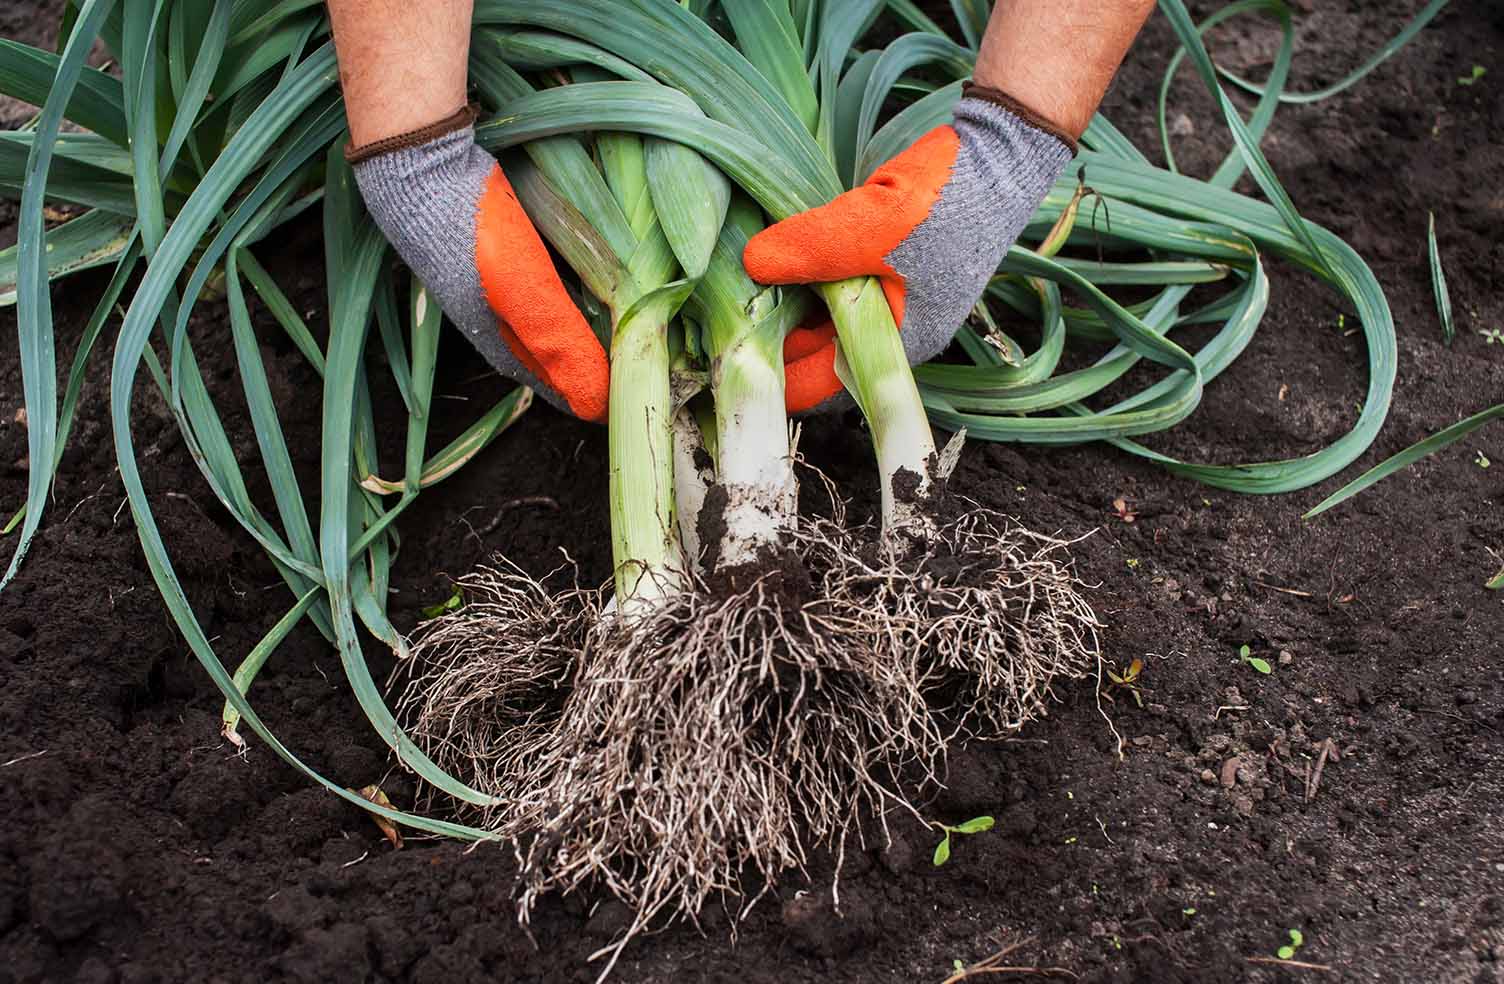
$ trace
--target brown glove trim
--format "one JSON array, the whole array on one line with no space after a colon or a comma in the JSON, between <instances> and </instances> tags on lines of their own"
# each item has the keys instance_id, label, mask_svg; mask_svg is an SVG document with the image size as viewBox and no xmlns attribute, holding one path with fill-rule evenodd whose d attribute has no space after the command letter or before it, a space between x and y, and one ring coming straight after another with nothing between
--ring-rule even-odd
<instances>
[{"instance_id":1,"label":"brown glove trim","mask_svg":"<svg viewBox=\"0 0 1504 984\"><path fill-rule=\"evenodd\" d=\"M1009 112L1036 128L1057 138L1070 149L1073 155L1079 151L1078 141L1061 128L1001 90L980 85L968 79L962 86L962 97L976 98L992 103Z\"/></svg>"},{"instance_id":2,"label":"brown glove trim","mask_svg":"<svg viewBox=\"0 0 1504 984\"><path fill-rule=\"evenodd\" d=\"M395 151L423 145L439 138L472 126L478 117L480 111L478 106L470 104L446 118L418 129L372 142L360 147L349 144L345 149L346 161L352 165Z\"/></svg>"}]
</instances>

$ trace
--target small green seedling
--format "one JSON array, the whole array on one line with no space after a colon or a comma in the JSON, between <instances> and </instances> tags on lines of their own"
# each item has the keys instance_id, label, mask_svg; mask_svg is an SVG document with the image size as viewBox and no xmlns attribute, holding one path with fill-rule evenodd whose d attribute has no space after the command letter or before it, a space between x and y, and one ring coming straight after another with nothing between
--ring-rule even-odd
<instances>
[{"instance_id":1,"label":"small green seedling","mask_svg":"<svg viewBox=\"0 0 1504 984\"><path fill-rule=\"evenodd\" d=\"M970 835L987 831L993 828L995 821L992 816L980 816L954 826L942 824L935 825L945 833L945 837L936 847L933 857L933 864L938 867L946 864L951 855L951 844L952 836L957 834Z\"/></svg>"},{"instance_id":2,"label":"small green seedling","mask_svg":"<svg viewBox=\"0 0 1504 984\"><path fill-rule=\"evenodd\" d=\"M1504 345L1504 332L1497 328L1481 330L1478 333L1485 338L1485 343L1491 345L1496 343Z\"/></svg>"},{"instance_id":3,"label":"small green seedling","mask_svg":"<svg viewBox=\"0 0 1504 984\"><path fill-rule=\"evenodd\" d=\"M438 604L424 608L420 612L422 618L426 620L435 618L458 609L462 604L462 596L457 588L450 598Z\"/></svg>"},{"instance_id":4,"label":"small green seedling","mask_svg":"<svg viewBox=\"0 0 1504 984\"><path fill-rule=\"evenodd\" d=\"M1491 460L1480 450L1476 452L1475 464L1482 469L1488 469L1491 465Z\"/></svg>"},{"instance_id":5,"label":"small green seedling","mask_svg":"<svg viewBox=\"0 0 1504 984\"><path fill-rule=\"evenodd\" d=\"M1476 64L1472 66L1470 74L1457 79L1457 84L1461 86L1472 86L1481 80L1486 74L1486 67Z\"/></svg>"},{"instance_id":6,"label":"small green seedling","mask_svg":"<svg viewBox=\"0 0 1504 984\"><path fill-rule=\"evenodd\" d=\"M1277 956L1283 960L1292 960L1299 949L1303 946L1304 940L1302 932L1297 929L1289 929L1290 944L1282 946L1278 949Z\"/></svg>"},{"instance_id":7,"label":"small green seedling","mask_svg":"<svg viewBox=\"0 0 1504 984\"><path fill-rule=\"evenodd\" d=\"M965 964L960 958L954 958L952 966L955 972L959 974L965 972Z\"/></svg>"},{"instance_id":8,"label":"small green seedling","mask_svg":"<svg viewBox=\"0 0 1504 984\"><path fill-rule=\"evenodd\" d=\"M1102 690L1101 695L1110 701L1116 702L1112 696L1113 691L1120 688L1128 691L1139 708L1144 707L1139 679L1144 665L1141 659L1135 658L1127 669L1121 675L1112 668L1106 671L1110 681L1109 685Z\"/></svg>"},{"instance_id":9,"label":"small green seedling","mask_svg":"<svg viewBox=\"0 0 1504 984\"><path fill-rule=\"evenodd\" d=\"M1239 656L1242 661L1247 664L1260 673L1267 675L1272 673L1272 667L1267 661L1261 658L1252 656L1249 644L1243 644L1239 650Z\"/></svg>"}]
</instances>

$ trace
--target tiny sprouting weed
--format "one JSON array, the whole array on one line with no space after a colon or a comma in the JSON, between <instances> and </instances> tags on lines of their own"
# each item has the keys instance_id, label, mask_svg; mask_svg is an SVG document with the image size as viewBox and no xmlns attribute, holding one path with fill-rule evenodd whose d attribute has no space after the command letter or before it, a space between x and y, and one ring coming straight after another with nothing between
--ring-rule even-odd
<instances>
[{"instance_id":1,"label":"tiny sprouting weed","mask_svg":"<svg viewBox=\"0 0 1504 984\"><path fill-rule=\"evenodd\" d=\"M1490 329L1481 330L1477 333L1484 337L1486 344L1499 344L1504 345L1504 331L1495 327Z\"/></svg>"},{"instance_id":2,"label":"tiny sprouting weed","mask_svg":"<svg viewBox=\"0 0 1504 984\"><path fill-rule=\"evenodd\" d=\"M1266 675L1272 673L1272 667L1267 661L1261 658L1252 656L1250 646L1245 644L1240 647L1238 655L1242 661L1247 664L1260 673Z\"/></svg>"},{"instance_id":3,"label":"tiny sprouting weed","mask_svg":"<svg viewBox=\"0 0 1504 984\"><path fill-rule=\"evenodd\" d=\"M1108 677L1111 682L1101 692L1102 697L1115 702L1112 696L1113 691L1120 689L1128 690L1138 707L1144 707L1141 688L1139 681L1144 665L1143 660L1135 658L1126 669L1120 673L1114 668L1106 671Z\"/></svg>"},{"instance_id":4,"label":"tiny sprouting weed","mask_svg":"<svg viewBox=\"0 0 1504 984\"><path fill-rule=\"evenodd\" d=\"M953 835L971 835L984 832L993 828L995 821L992 816L979 816L958 825L934 824L946 834L934 851L933 864L938 867L947 863L951 855L951 843Z\"/></svg>"},{"instance_id":5,"label":"tiny sprouting weed","mask_svg":"<svg viewBox=\"0 0 1504 984\"><path fill-rule=\"evenodd\" d=\"M1459 86L1471 86L1479 82L1486 74L1487 69L1483 66L1475 64L1472 67L1469 75L1460 77L1456 80Z\"/></svg>"},{"instance_id":6,"label":"tiny sprouting weed","mask_svg":"<svg viewBox=\"0 0 1504 984\"><path fill-rule=\"evenodd\" d=\"M1482 469L1488 469L1491 465L1491 460L1480 450L1476 452L1475 464Z\"/></svg>"},{"instance_id":7,"label":"tiny sprouting weed","mask_svg":"<svg viewBox=\"0 0 1504 984\"><path fill-rule=\"evenodd\" d=\"M1290 943L1279 948L1276 955L1283 960L1293 959L1299 949L1303 946L1304 940L1302 932L1298 929L1291 928L1289 932Z\"/></svg>"},{"instance_id":8,"label":"tiny sprouting weed","mask_svg":"<svg viewBox=\"0 0 1504 984\"><path fill-rule=\"evenodd\" d=\"M457 588L452 595L445 601L422 609L420 613L421 617L426 620L435 618L458 609L462 604L462 596Z\"/></svg>"}]
</instances>

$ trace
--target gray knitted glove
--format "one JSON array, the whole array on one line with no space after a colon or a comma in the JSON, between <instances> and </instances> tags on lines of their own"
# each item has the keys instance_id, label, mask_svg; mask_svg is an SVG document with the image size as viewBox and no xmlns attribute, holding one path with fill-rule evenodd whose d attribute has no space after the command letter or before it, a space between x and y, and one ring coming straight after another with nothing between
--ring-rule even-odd
<instances>
[{"instance_id":1,"label":"gray knitted glove","mask_svg":"<svg viewBox=\"0 0 1504 984\"><path fill-rule=\"evenodd\" d=\"M348 152L366 207L396 250L450 318L498 372L533 388L555 405L588 420L605 420L609 369L602 346L566 292L544 244L523 211L498 163L474 142L474 111L466 110L436 125Z\"/></svg>"},{"instance_id":2,"label":"gray knitted glove","mask_svg":"<svg viewBox=\"0 0 1504 984\"><path fill-rule=\"evenodd\" d=\"M947 346L976 303L1003 258L1075 152L1074 141L1003 94L969 84L954 113L954 124L936 128L872 174L866 183L827 204L780 222L753 237L744 251L744 264L753 279L766 284L829 282L863 275L879 277L900 329L911 365L928 361ZM793 412L819 406L842 389L834 373L834 329L824 326L791 336L786 350L788 407Z\"/></svg>"}]
</instances>

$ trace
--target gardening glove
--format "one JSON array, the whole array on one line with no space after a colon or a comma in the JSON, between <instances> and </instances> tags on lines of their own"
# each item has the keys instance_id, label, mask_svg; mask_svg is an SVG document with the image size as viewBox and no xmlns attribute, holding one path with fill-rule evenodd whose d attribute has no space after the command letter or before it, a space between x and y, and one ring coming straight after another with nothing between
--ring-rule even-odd
<instances>
[{"instance_id":1,"label":"gardening glove","mask_svg":"<svg viewBox=\"0 0 1504 984\"><path fill-rule=\"evenodd\" d=\"M567 293L544 244L524 212L499 164L474 141L475 110L468 108L443 121L414 132L346 151L368 210L396 250L450 318L499 373L534 388L556 406L586 420L603 421L607 413L608 363L603 347Z\"/></svg>"},{"instance_id":2,"label":"gardening glove","mask_svg":"<svg viewBox=\"0 0 1504 984\"><path fill-rule=\"evenodd\" d=\"M938 356L962 325L1006 254L1075 152L1075 140L1001 92L967 83L951 124L937 127L872 174L866 183L823 205L779 222L751 238L743 254L748 275L764 284L830 282L863 275L879 277L912 366ZM791 332L785 350L787 370L786 398L791 413L818 407L842 390L834 371L835 343L834 329L827 325Z\"/></svg>"}]
</instances>

